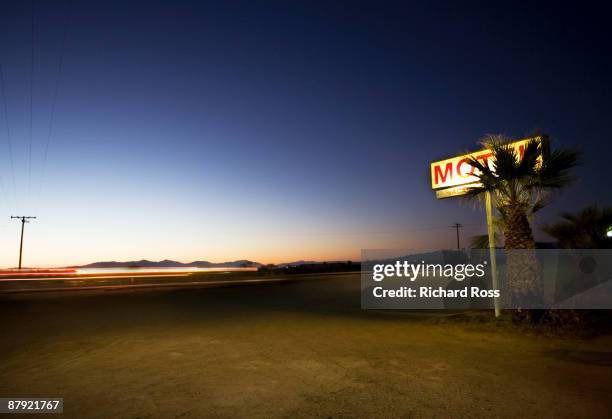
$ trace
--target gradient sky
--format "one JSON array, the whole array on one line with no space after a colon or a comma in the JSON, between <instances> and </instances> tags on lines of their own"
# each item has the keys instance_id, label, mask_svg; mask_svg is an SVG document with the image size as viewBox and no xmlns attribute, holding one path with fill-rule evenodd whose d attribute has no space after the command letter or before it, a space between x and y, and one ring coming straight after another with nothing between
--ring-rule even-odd
<instances>
[{"instance_id":1,"label":"gradient sky","mask_svg":"<svg viewBox=\"0 0 612 419\"><path fill-rule=\"evenodd\" d=\"M584 152L584 166L577 171L580 180L545 209L535 225L554 220L561 210L575 210L589 203L612 204L608 161L611 156L612 39L608 11L593 6L525 5L472 7L438 4L411 6L399 3L315 2L48 2L34 1L34 61L32 110L30 114L32 7L28 1L1 2L0 61L3 67L10 139L6 131L4 109L0 115L0 174L3 185L0 206L0 266L16 266L20 223L9 219L12 214L40 217L26 227L24 265L33 266L77 264L103 260L162 259L219 261L241 259L276 262L304 259L358 259L362 248L432 249L454 246L453 221L464 222L463 237L485 233L483 210L455 199L438 201L430 189L429 162L477 148L477 140L489 132L521 137L537 129L551 135L557 146L579 146ZM69 14L63 66L44 173L45 153L67 9ZM30 115L32 119L32 143L30 155Z\"/></svg>"}]
</instances>

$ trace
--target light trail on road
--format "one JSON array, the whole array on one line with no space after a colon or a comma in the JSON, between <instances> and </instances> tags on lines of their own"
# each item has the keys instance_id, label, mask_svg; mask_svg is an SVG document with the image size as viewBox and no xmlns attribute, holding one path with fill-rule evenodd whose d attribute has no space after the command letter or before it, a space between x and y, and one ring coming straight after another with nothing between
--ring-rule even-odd
<instances>
[{"instance_id":1,"label":"light trail on road","mask_svg":"<svg viewBox=\"0 0 612 419\"><path fill-rule=\"evenodd\" d=\"M166 283L127 284L111 285L72 286L49 288L34 288L1 290L0 294L28 293L35 292L58 292L97 290L111 290L151 288L174 287L176 288L194 286L216 286L233 285L263 283L272 283L296 280L285 278L261 278L259 279L227 280L178 282Z\"/></svg>"},{"instance_id":2,"label":"light trail on road","mask_svg":"<svg viewBox=\"0 0 612 419\"><path fill-rule=\"evenodd\" d=\"M170 277L183 277L192 275L192 273L174 273L172 274L144 275L132 275L134 276L126 275L104 276L80 276L76 275L71 277L57 277L45 278L41 277L35 278L8 278L0 279L0 282L12 282L35 281L43 281L66 280L80 281L84 280L93 279L123 279L144 278L153 277L157 278Z\"/></svg>"}]
</instances>

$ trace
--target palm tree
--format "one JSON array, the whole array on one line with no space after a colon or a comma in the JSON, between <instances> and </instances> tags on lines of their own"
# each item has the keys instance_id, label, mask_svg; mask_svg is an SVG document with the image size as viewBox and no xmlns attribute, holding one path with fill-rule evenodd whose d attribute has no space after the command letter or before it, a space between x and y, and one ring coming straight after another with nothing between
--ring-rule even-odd
<instances>
[{"instance_id":1,"label":"palm tree","mask_svg":"<svg viewBox=\"0 0 612 419\"><path fill-rule=\"evenodd\" d=\"M551 191L558 190L571 183L570 171L579 162L579 153L572 150L557 150L551 151L546 137L538 137L526 143L522 159L510 144L512 140L501 135L488 135L482 141L483 145L490 150L492 155L486 163L471 157L468 163L476 169L474 173L480 182L468 190L467 197L478 198L489 192L495 200L502 221L505 249L534 249L536 245L529 219L545 205ZM507 273L509 285L514 299L522 300L526 297L540 295L541 288L535 255L531 252L515 252L512 256L507 251Z\"/></svg>"},{"instance_id":2,"label":"palm tree","mask_svg":"<svg viewBox=\"0 0 612 419\"><path fill-rule=\"evenodd\" d=\"M606 237L606 229L612 226L612 208L600 208L596 205L589 205L576 214L566 212L561 215L563 221L550 225L543 226L542 230L557 240L560 246L564 248L581 249L591 248L593 249L612 248L612 238Z\"/></svg>"},{"instance_id":3,"label":"palm tree","mask_svg":"<svg viewBox=\"0 0 612 419\"><path fill-rule=\"evenodd\" d=\"M506 249L524 249L535 248L535 244L529 218L545 205L550 191L561 189L571 183L570 170L578 164L579 153L573 150L550 150L547 138L533 139L526 144L522 160L510 144L511 140L501 135L488 135L482 141L483 145L492 152L491 165L473 158L468 163L475 168L475 174L479 181L478 185L469 188L467 196L478 197L489 191L494 197L503 222L505 245Z\"/></svg>"}]
</instances>

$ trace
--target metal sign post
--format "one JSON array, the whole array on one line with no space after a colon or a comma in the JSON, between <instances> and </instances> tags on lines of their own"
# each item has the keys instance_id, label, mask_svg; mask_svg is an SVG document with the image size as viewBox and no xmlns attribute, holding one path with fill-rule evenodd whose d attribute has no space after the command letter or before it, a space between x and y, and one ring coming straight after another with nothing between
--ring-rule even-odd
<instances>
[{"instance_id":1,"label":"metal sign post","mask_svg":"<svg viewBox=\"0 0 612 419\"><path fill-rule=\"evenodd\" d=\"M491 268L492 286L494 290L499 290L498 283L497 270L496 255L495 240L492 209L492 198L491 194L488 190L485 195L486 203L487 226L489 249ZM495 317L499 317L501 313L500 306L500 302L498 297L494 297L494 305Z\"/></svg>"}]
</instances>

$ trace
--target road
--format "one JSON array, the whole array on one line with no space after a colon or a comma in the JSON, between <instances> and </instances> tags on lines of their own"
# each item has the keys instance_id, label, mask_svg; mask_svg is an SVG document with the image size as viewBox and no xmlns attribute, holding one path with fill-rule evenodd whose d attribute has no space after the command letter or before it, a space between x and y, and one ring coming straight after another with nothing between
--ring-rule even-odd
<instances>
[{"instance_id":1,"label":"road","mask_svg":"<svg viewBox=\"0 0 612 419\"><path fill-rule=\"evenodd\" d=\"M48 292L55 291L102 290L114 290L136 288L154 288L158 287L175 288L186 287L190 288L224 286L232 284L263 283L292 280L284 276L275 276L267 277L255 271L242 271L182 272L153 272L149 273L137 272L124 272L117 274L107 272L98 274L82 274L70 276L61 276L45 277L35 276L15 278L0 278L0 294ZM291 278L308 278L310 275L295 275Z\"/></svg>"},{"instance_id":2,"label":"road","mask_svg":"<svg viewBox=\"0 0 612 419\"><path fill-rule=\"evenodd\" d=\"M66 417L141 417L232 418L239 417L373 417L607 417L612 409L612 340L608 337L582 341L519 335L513 332L484 330L437 323L431 313L373 312L359 309L359 275L335 275L315 280L218 288L93 291L2 295L0 323L3 339L0 348L0 396L64 396Z\"/></svg>"}]
</instances>

